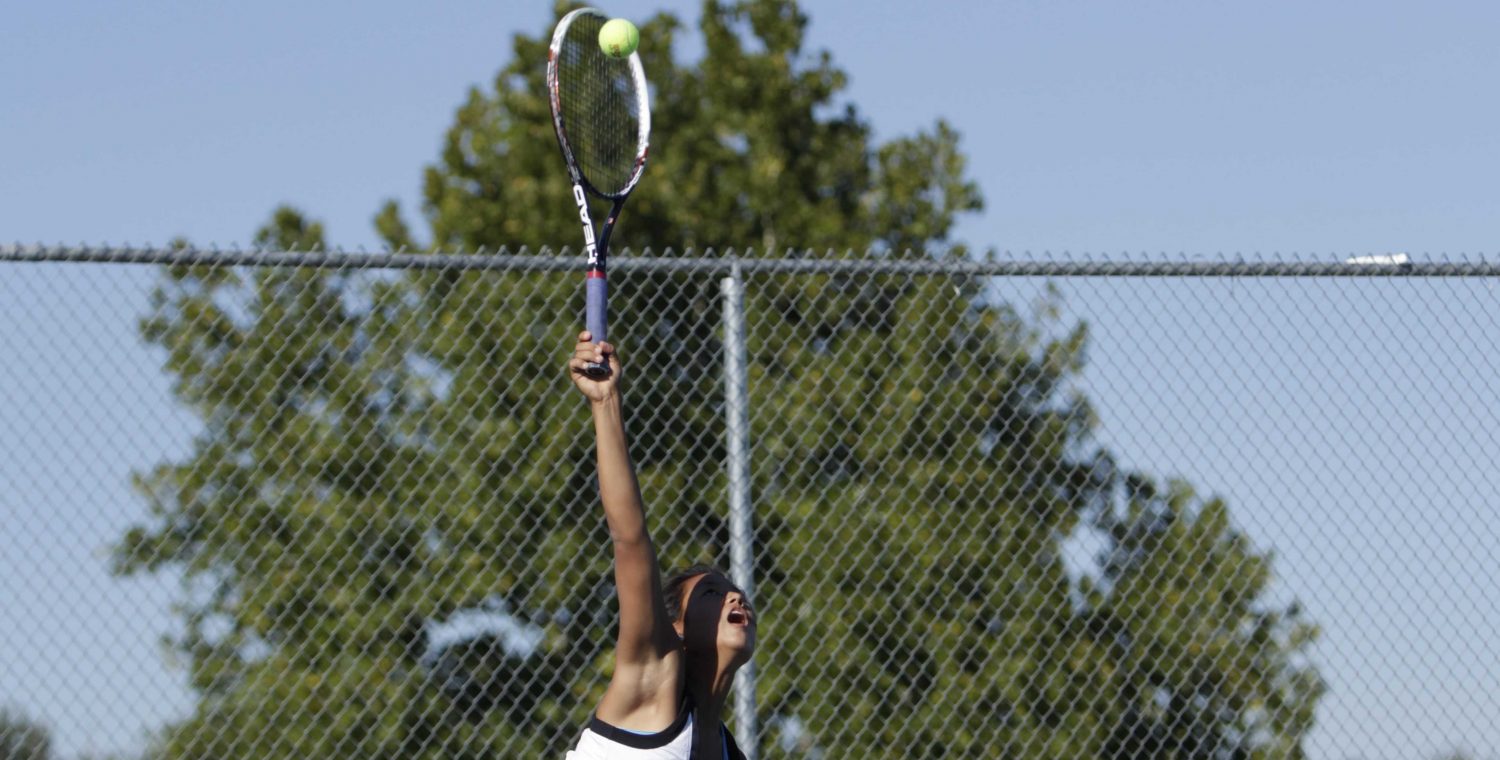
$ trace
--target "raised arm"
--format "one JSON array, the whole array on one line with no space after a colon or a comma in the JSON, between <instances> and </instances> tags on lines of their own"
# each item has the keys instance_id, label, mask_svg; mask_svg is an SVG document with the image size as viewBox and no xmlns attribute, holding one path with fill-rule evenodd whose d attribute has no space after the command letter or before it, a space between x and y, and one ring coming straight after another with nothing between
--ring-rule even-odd
<instances>
[{"instance_id":1,"label":"raised arm","mask_svg":"<svg viewBox=\"0 0 1500 760\"><path fill-rule=\"evenodd\" d=\"M605 702L619 701L610 711L601 706L601 712L633 712L644 703L661 701L658 686L675 691L676 671L662 664L677 651L677 636L666 614L659 568L647 527L639 488L628 452L619 382L622 366L609 343L593 344L589 332L581 333L569 366L572 379L590 403L595 431L600 494L613 546L616 584L620 611L615 673ZM594 379L583 371L586 361L603 362L607 359L611 372L607 378ZM667 694L666 704L671 705L675 697Z\"/></svg>"}]
</instances>

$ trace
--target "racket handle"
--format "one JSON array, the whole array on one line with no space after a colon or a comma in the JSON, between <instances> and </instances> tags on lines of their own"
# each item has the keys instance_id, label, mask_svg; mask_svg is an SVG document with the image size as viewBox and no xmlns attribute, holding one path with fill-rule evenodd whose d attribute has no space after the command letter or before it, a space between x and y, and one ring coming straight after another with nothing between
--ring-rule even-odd
<instances>
[{"instance_id":1,"label":"racket handle","mask_svg":"<svg viewBox=\"0 0 1500 760\"><path fill-rule=\"evenodd\" d=\"M586 280L586 305L585 312L586 328L592 335L595 344L606 341L607 281L603 272L590 271ZM584 372L592 377L600 378L608 376L610 372L607 362L602 364L590 362L585 365Z\"/></svg>"}]
</instances>

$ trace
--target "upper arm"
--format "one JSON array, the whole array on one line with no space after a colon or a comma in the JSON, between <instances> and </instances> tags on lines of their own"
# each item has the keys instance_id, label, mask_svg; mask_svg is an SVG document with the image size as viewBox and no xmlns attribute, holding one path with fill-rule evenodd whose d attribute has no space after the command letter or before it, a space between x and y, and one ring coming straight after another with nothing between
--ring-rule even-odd
<instances>
[{"instance_id":1,"label":"upper arm","mask_svg":"<svg viewBox=\"0 0 1500 760\"><path fill-rule=\"evenodd\" d=\"M623 728L654 731L670 724L678 707L681 660L676 633L667 617L662 595L660 576L649 539L638 541L614 541L616 586L620 613L612 678L597 712L600 719Z\"/></svg>"},{"instance_id":2,"label":"upper arm","mask_svg":"<svg viewBox=\"0 0 1500 760\"><path fill-rule=\"evenodd\" d=\"M615 575L619 609L618 633L615 656L617 669L622 666L648 666L654 664L675 648L676 633L667 617L660 573L653 546L648 536L614 539Z\"/></svg>"}]
</instances>

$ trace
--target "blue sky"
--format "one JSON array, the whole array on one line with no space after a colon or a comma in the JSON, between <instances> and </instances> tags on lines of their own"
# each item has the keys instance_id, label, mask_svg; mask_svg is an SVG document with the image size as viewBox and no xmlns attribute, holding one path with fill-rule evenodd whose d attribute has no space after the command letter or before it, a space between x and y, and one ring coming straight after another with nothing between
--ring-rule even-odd
<instances>
[{"instance_id":1,"label":"blue sky","mask_svg":"<svg viewBox=\"0 0 1500 760\"><path fill-rule=\"evenodd\" d=\"M1500 5L1477 2L1256 2L910 3L833 1L811 4L810 49L828 48L853 79L849 93L884 139L947 120L961 132L988 210L960 224L961 240L1020 252L1346 255L1386 252L1495 254L1500 203L1500 107L1495 100ZM1462 538L1433 533L1387 494L1416 491L1437 500L1450 524L1489 513L1495 482L1494 292L1486 287L1216 284L1181 304L1159 285L1111 286L1065 285L1099 327L1090 374L1109 438L1147 468L1200 461L1186 477L1239 499L1252 534L1278 551L1287 584L1332 620L1323 652L1338 669L1313 756L1415 757L1468 741L1481 752L1500 753L1497 671L1422 652L1495 653L1478 642L1498 624L1493 590L1430 591L1455 577L1496 578L1494 518ZM327 223L330 240L347 247L379 247L368 220L384 198L399 198L415 221L421 173L470 85L484 86L509 55L511 33L543 33L551 14L545 2L119 3L62 0L8 7L0 59L0 241L161 244L180 234L202 244L244 244L277 203L293 202ZM0 346L12 347L0 421L0 476L8 483L73 482L74 492L21 489L21 527L0 541L0 592L17 615L0 618L0 644L26 643L0 659L0 701L42 702L64 750L109 749L187 704L185 697L140 700L177 689L173 670L117 673L90 695L84 677L60 679L38 700L37 663L86 674L153 657L171 587L109 585L97 550L139 507L122 480L99 481L182 447L192 430L131 328L142 307L143 271L114 268L69 274L0 271L0 300L12 316L0 330ZM1150 410L1129 389L1165 387L1214 424L1153 432ZM1256 497L1296 503L1295 482L1326 498L1305 525L1257 524ZM97 429L98 410L56 395L136 408L159 425ZM662 7L696 19L696 2L622 3L608 10L639 19ZM1450 636L1421 646L1408 639L1434 620ZM20 582L10 563L47 568L43 584ZM1383 631L1369 615L1391 608L1412 618ZM1241 404L1233 378L1277 395ZM66 612L47 600L96 586ZM111 506L106 516L80 512L83 501ZM1140 362L1132 357L1165 351L1172 361ZM1151 308L1127 308L1154 293L1164 297ZM89 301L55 312L80 290ZM1413 721L1440 707L1450 719ZM1314 403L1335 387L1337 405ZM60 464L82 447L89 460ZM1369 745L1336 744L1361 733Z\"/></svg>"},{"instance_id":2,"label":"blue sky","mask_svg":"<svg viewBox=\"0 0 1500 760\"><path fill-rule=\"evenodd\" d=\"M1493 77L1500 59L1492 38L1500 11L1486 3L1204 3L1143 1L1127 3L825 2L812 5L811 47L828 47L853 78L850 93L884 137L905 134L945 117L960 129L990 210L960 228L969 240L1016 250L1131 251L1481 251L1493 248L1494 177L1500 164ZM378 244L368 219L387 196L415 207L422 167L435 157L443 130L468 86L486 83L507 57L513 31L544 31L549 13L545 3L130 3L64 1L20 4L9 10L0 92L7 104L0 232L7 241L163 242L180 233L202 242L243 243L276 202L290 201L327 220L332 239L349 246ZM615 12L640 18L663 6L695 19L696 2L622 4Z\"/></svg>"}]
</instances>

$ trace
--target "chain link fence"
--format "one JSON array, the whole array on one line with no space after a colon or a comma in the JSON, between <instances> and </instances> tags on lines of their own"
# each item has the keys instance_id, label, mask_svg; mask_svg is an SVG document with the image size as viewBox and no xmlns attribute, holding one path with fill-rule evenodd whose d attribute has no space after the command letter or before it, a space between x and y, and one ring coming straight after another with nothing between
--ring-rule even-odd
<instances>
[{"instance_id":1,"label":"chain link fence","mask_svg":"<svg viewBox=\"0 0 1500 760\"><path fill-rule=\"evenodd\" d=\"M1500 559L1498 267L1480 261L1374 265L1317 262L1009 260L976 263L805 255L781 260L623 255L613 271L612 338L621 346L632 449L664 570L707 560L752 583L761 626L754 671L742 673L730 727L758 758L1500 758ZM576 739L608 680L614 616L610 553L594 485L588 410L562 371L579 322L581 288L573 257L172 251L0 248L0 469L5 535L0 538L0 757L196 758L559 758ZM736 479L729 422L744 414L745 479ZM727 392L725 358L743 350L742 393ZM748 519L736 526L730 505L743 496Z\"/></svg>"}]
</instances>

